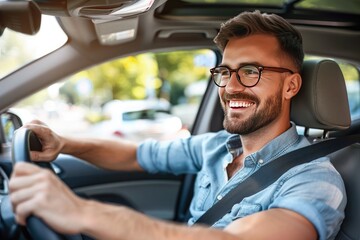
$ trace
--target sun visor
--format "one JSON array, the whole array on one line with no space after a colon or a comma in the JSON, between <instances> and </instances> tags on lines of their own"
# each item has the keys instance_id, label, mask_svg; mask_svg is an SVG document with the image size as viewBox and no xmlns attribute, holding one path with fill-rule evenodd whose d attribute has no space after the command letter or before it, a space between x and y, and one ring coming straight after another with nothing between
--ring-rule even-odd
<instances>
[{"instance_id":1,"label":"sun visor","mask_svg":"<svg viewBox=\"0 0 360 240\"><path fill-rule=\"evenodd\" d=\"M93 20L95 27L96 33L98 37L99 41L102 45L114 45L131 41L135 39L137 31L138 23L138 17L133 18L127 18L109 22L97 20Z\"/></svg>"}]
</instances>

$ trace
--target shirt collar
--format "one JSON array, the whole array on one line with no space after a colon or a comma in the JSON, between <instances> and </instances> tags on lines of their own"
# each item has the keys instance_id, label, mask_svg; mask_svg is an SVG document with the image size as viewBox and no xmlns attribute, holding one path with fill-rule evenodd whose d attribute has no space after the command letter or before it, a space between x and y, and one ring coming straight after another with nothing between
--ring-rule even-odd
<instances>
[{"instance_id":1,"label":"shirt collar","mask_svg":"<svg viewBox=\"0 0 360 240\"><path fill-rule=\"evenodd\" d=\"M288 151L288 149L300 140L299 136L297 132L295 124L291 121L291 127L283 133L278 136L265 145L262 149L247 156L247 158L250 158L255 164L258 163L262 165L282 155ZM240 137L237 133L229 136L226 142L226 146L228 151L232 156L234 158L242 153L242 146Z\"/></svg>"}]
</instances>

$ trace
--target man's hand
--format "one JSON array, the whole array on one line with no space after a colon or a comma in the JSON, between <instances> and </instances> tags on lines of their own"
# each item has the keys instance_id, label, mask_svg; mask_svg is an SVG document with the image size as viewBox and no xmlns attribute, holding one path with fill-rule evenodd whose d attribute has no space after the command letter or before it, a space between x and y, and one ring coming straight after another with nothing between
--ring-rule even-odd
<instances>
[{"instance_id":1,"label":"man's hand","mask_svg":"<svg viewBox=\"0 0 360 240\"><path fill-rule=\"evenodd\" d=\"M86 206L86 201L78 197L52 173L48 170L40 168L32 164L26 163L17 163L14 168L9 185L10 193L10 197L17 222L22 225L26 225L26 218L31 215L34 215L44 220L48 226L56 231L68 234L80 233L81 229L82 208Z\"/></svg>"},{"instance_id":2,"label":"man's hand","mask_svg":"<svg viewBox=\"0 0 360 240\"><path fill-rule=\"evenodd\" d=\"M63 147L64 143L62 141L61 137L59 136L54 132L44 123L38 120L34 120L29 123L26 124L22 127L29 129L34 132L39 139L42 145L42 150L41 152L37 151L31 151L30 154L32 160L35 161L51 161L55 159L58 155Z\"/></svg>"}]
</instances>

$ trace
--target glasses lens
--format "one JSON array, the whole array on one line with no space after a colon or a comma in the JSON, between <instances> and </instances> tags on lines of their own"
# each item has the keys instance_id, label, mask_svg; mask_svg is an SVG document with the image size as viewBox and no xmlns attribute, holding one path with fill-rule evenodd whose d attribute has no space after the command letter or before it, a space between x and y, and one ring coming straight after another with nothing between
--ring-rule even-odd
<instances>
[{"instance_id":1,"label":"glasses lens","mask_svg":"<svg viewBox=\"0 0 360 240\"><path fill-rule=\"evenodd\" d=\"M212 75L214 81L217 85L221 87L226 86L226 85L230 78L230 71L225 67L220 67L222 66L214 68Z\"/></svg>"},{"instance_id":2,"label":"glasses lens","mask_svg":"<svg viewBox=\"0 0 360 240\"><path fill-rule=\"evenodd\" d=\"M240 68L239 67L238 73L240 77L240 79L243 85L250 87L256 85L259 80L260 74L259 69L256 67L251 65L247 65Z\"/></svg>"}]
</instances>

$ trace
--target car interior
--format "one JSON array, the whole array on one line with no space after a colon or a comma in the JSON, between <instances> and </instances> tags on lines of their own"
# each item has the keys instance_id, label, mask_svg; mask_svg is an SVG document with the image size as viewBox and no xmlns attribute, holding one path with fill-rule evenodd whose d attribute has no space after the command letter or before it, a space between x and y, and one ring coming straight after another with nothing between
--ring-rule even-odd
<instances>
[{"instance_id":1,"label":"car interior","mask_svg":"<svg viewBox=\"0 0 360 240\"><path fill-rule=\"evenodd\" d=\"M343 178L346 189L348 202L346 207L345 218L336 240L353 240L360 239L360 213L358 204L360 200L360 145L359 141L360 125L360 114L354 113L351 109L346 76L342 68L343 64L350 66L357 74L357 79L351 79L360 87L360 48L356 47L360 41L360 5L355 1L350 1L346 4L332 3L321 0L315 1L254 1L158 0L148 1L122 0L106 1L34 0L32 1L0 1L0 33L5 35L9 29L26 34L36 34L40 28L41 16L54 16L67 37L67 41L59 48L43 56L0 78L0 111L2 118L0 133L1 144L0 153L0 181L2 188L0 192L0 239L12 239L21 229L19 239L38 239L28 234L33 230L17 228L9 207L7 183L13 167L12 136L6 137L4 126L5 118L12 123L14 130L22 126L22 120L15 114L11 114L11 108L23 99L82 70L116 59L143 53L183 50L210 49L216 55L216 63L221 62L221 53L213 42L221 23L243 11L251 11L258 9L263 12L279 14L295 26L302 33L306 58L302 70L303 86L298 95L292 101L291 120L299 126L299 133L308 137L314 144L330 139L355 136L356 142L330 154L331 161ZM193 186L196 175L188 175L152 174L140 172L120 172L101 169L71 156L62 154L50 165L56 174L77 194L85 198L89 198L114 204L125 205L147 215L165 220L184 223L188 217L188 209L192 196ZM191 131L192 135L223 130L223 113L218 98L217 87L208 78L206 89L201 99ZM355 93L358 109L360 108L360 88L356 88ZM28 151L27 147L17 143L18 148ZM77 238L92 239L87 236L73 236ZM69 235L66 239L74 239ZM41 226L37 233L41 232Z\"/></svg>"}]
</instances>

